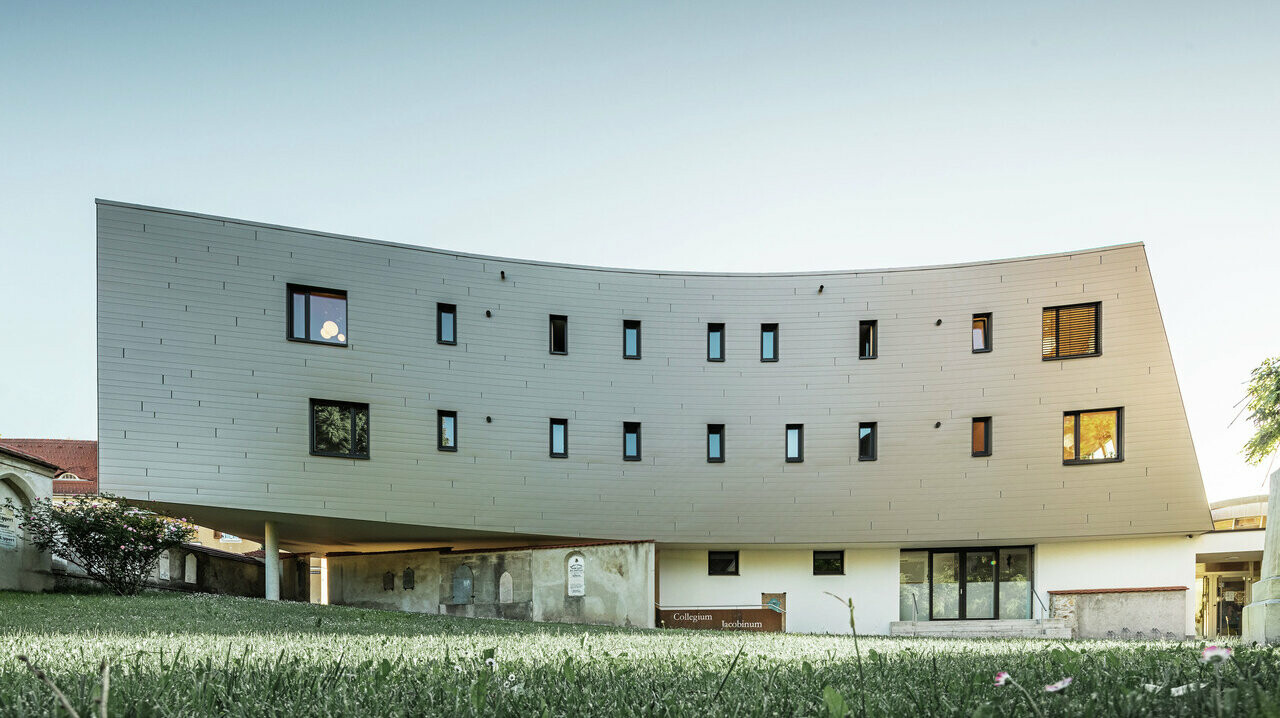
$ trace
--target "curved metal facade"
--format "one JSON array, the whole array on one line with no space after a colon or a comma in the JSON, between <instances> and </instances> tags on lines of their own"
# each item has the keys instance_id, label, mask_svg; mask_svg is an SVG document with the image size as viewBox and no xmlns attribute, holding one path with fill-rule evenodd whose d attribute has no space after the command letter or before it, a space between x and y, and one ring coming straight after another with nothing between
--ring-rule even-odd
<instances>
[{"instance_id":1,"label":"curved metal facade","mask_svg":"<svg viewBox=\"0 0 1280 718\"><path fill-rule=\"evenodd\" d=\"M515 534L613 539L651 538L669 544L930 545L1192 532L1209 529L1207 505L1144 249L1129 245L1029 258L912 269L745 275L657 272L577 267L462 254L109 202L98 202L99 421L102 489L181 508L197 518L288 517L307 542L334 546L346 520L362 523L355 542L450 536ZM368 461L310 455L308 403L312 398L369 403L371 437ZM285 340L287 283L347 291L347 348ZM1062 412L1124 406L1124 461L1067 467L1062 463ZM1102 302L1102 355L1061 361L1041 359L1041 308L1092 301ZM993 416L991 457L970 456L971 417ZM457 452L436 450L436 410L457 411ZM436 303L457 306L457 345L436 343ZM993 314L993 352L971 351L971 317ZM569 419L568 458L548 456L548 419ZM548 315L568 316L568 354L548 353ZM877 422L877 461L857 460L858 423ZM804 462L784 461L784 426L804 424ZM642 321L641 359L623 359L623 320ZM859 360L858 325L878 321L878 358ZM725 462L706 461L706 425L725 424ZM707 361L707 323L726 325L725 362ZM641 461L623 461L623 422L641 423ZM778 324L778 362L761 362L761 324Z\"/></svg>"}]
</instances>

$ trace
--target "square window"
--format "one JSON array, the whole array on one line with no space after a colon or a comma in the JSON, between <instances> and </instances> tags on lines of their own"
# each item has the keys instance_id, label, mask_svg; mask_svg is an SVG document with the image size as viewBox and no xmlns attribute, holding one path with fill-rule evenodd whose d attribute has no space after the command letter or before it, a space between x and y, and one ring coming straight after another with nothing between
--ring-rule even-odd
<instances>
[{"instance_id":1,"label":"square window","mask_svg":"<svg viewBox=\"0 0 1280 718\"><path fill-rule=\"evenodd\" d=\"M549 442L550 448L549 455L553 458L564 458L568 456L567 447L567 431L568 419L562 419L552 418L550 421L550 431Z\"/></svg>"},{"instance_id":2,"label":"square window","mask_svg":"<svg viewBox=\"0 0 1280 718\"><path fill-rule=\"evenodd\" d=\"M1100 335L1101 319L1100 302L1065 306L1044 308L1042 312L1042 360L1096 356L1100 355Z\"/></svg>"},{"instance_id":3,"label":"square window","mask_svg":"<svg viewBox=\"0 0 1280 718\"><path fill-rule=\"evenodd\" d=\"M725 428L723 424L707 424L707 461L710 463L723 463L725 460L725 449L724 444L725 432Z\"/></svg>"},{"instance_id":4,"label":"square window","mask_svg":"<svg viewBox=\"0 0 1280 718\"><path fill-rule=\"evenodd\" d=\"M457 451L457 413L454 411L437 411L438 435L438 450L443 451Z\"/></svg>"},{"instance_id":5,"label":"square window","mask_svg":"<svg viewBox=\"0 0 1280 718\"><path fill-rule=\"evenodd\" d=\"M347 295L346 291L315 288L289 284L287 288L288 299L287 308L287 336L290 340L343 346L347 345Z\"/></svg>"},{"instance_id":6,"label":"square window","mask_svg":"<svg viewBox=\"0 0 1280 718\"><path fill-rule=\"evenodd\" d=\"M641 323L639 320L624 320L623 325L623 357L627 359L641 359Z\"/></svg>"},{"instance_id":7,"label":"square window","mask_svg":"<svg viewBox=\"0 0 1280 718\"><path fill-rule=\"evenodd\" d=\"M311 399L311 455L368 459L370 442L369 404Z\"/></svg>"},{"instance_id":8,"label":"square window","mask_svg":"<svg viewBox=\"0 0 1280 718\"><path fill-rule=\"evenodd\" d=\"M858 443L859 461L873 461L877 460L877 423L873 422L864 422L859 424Z\"/></svg>"},{"instance_id":9,"label":"square window","mask_svg":"<svg viewBox=\"0 0 1280 718\"><path fill-rule=\"evenodd\" d=\"M715 576L735 576L739 575L739 551L708 551L708 574Z\"/></svg>"},{"instance_id":10,"label":"square window","mask_svg":"<svg viewBox=\"0 0 1280 718\"><path fill-rule=\"evenodd\" d=\"M974 314L972 320L972 353L983 353L992 351L992 313L983 313L981 314Z\"/></svg>"},{"instance_id":11,"label":"square window","mask_svg":"<svg viewBox=\"0 0 1280 718\"><path fill-rule=\"evenodd\" d=\"M813 551L813 575L825 576L836 575L844 575L844 550L838 550L836 551Z\"/></svg>"},{"instance_id":12,"label":"square window","mask_svg":"<svg viewBox=\"0 0 1280 718\"><path fill-rule=\"evenodd\" d=\"M972 456L977 457L991 456L991 417L977 417L972 420Z\"/></svg>"},{"instance_id":13,"label":"square window","mask_svg":"<svg viewBox=\"0 0 1280 718\"><path fill-rule=\"evenodd\" d=\"M878 346L878 320L864 320L859 323L859 359L873 359L877 358Z\"/></svg>"},{"instance_id":14,"label":"square window","mask_svg":"<svg viewBox=\"0 0 1280 718\"><path fill-rule=\"evenodd\" d=\"M639 422L624 422L624 437L623 454L624 460L631 461L637 461L641 460L641 426Z\"/></svg>"},{"instance_id":15,"label":"square window","mask_svg":"<svg viewBox=\"0 0 1280 718\"><path fill-rule=\"evenodd\" d=\"M550 345L549 350L551 354L562 355L567 355L568 351L567 326L568 318L564 315L550 315L549 319L550 329Z\"/></svg>"},{"instance_id":16,"label":"square window","mask_svg":"<svg viewBox=\"0 0 1280 718\"><path fill-rule=\"evenodd\" d=\"M457 342L456 331L456 305L437 303L437 343L455 346Z\"/></svg>"},{"instance_id":17,"label":"square window","mask_svg":"<svg viewBox=\"0 0 1280 718\"><path fill-rule=\"evenodd\" d=\"M786 445L786 462L797 463L803 461L803 436L804 428L802 424L788 424L786 427L785 437Z\"/></svg>"},{"instance_id":18,"label":"square window","mask_svg":"<svg viewBox=\"0 0 1280 718\"><path fill-rule=\"evenodd\" d=\"M1123 408L1065 412L1063 422L1063 464L1081 464L1119 462L1123 460Z\"/></svg>"},{"instance_id":19,"label":"square window","mask_svg":"<svg viewBox=\"0 0 1280 718\"><path fill-rule=\"evenodd\" d=\"M761 324L761 362L774 362L778 361L778 324Z\"/></svg>"},{"instance_id":20,"label":"square window","mask_svg":"<svg viewBox=\"0 0 1280 718\"><path fill-rule=\"evenodd\" d=\"M715 362L723 362L725 355L725 325L722 323L713 323L708 324L707 345L707 360Z\"/></svg>"}]
</instances>

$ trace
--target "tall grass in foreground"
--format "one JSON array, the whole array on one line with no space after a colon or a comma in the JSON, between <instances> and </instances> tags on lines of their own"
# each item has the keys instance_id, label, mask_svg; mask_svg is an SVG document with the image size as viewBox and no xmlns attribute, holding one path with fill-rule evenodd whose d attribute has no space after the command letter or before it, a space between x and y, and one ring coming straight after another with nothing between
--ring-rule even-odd
<instances>
[{"instance_id":1,"label":"tall grass in foreground","mask_svg":"<svg viewBox=\"0 0 1280 718\"><path fill-rule=\"evenodd\" d=\"M1020 694L992 683L997 671L1008 671L1033 693L1067 675L1075 680L1061 692L1035 695L1045 716L1280 716L1280 652L1241 646L1222 664L1202 664L1198 643L1124 643L859 637L864 673L859 677L852 637L639 630L463 619L203 596L148 595L131 598L0 593L0 716L66 715L52 692L15 657L24 654L56 683L80 716L94 715L102 658L110 659L109 716L583 716L1014 716L1031 714Z\"/></svg>"}]
</instances>

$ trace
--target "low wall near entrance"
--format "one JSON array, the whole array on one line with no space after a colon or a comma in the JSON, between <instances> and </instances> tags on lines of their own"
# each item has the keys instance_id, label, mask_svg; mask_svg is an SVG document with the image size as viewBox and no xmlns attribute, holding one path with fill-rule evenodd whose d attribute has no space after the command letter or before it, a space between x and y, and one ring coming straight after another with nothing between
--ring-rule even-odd
<instances>
[{"instance_id":1,"label":"low wall near entrance","mask_svg":"<svg viewBox=\"0 0 1280 718\"><path fill-rule=\"evenodd\" d=\"M1185 637L1187 587L1183 586L1117 589L1092 589L1050 592L1052 617L1063 620L1074 638L1154 640L1166 639L1179 640Z\"/></svg>"}]
</instances>

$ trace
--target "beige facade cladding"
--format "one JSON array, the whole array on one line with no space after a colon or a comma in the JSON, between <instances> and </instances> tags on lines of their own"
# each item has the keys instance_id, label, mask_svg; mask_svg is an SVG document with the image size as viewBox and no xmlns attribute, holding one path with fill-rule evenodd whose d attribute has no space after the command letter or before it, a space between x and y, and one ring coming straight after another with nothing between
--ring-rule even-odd
<instances>
[{"instance_id":1,"label":"beige facade cladding","mask_svg":"<svg viewBox=\"0 0 1280 718\"><path fill-rule=\"evenodd\" d=\"M264 516L295 521L282 538L290 547L341 550L343 518L404 529L609 539L643 538L684 545L966 545L1199 532L1210 528L1206 501L1143 246L1129 245L1023 259L917 269L750 275L651 272L574 267L461 254L101 201L98 206L98 348L101 478L103 489L179 508L196 519L217 513L221 529L254 538ZM308 402L312 397L370 404L371 459L354 460L309 455ZM344 290L348 297L348 347L285 341L287 283ZM1062 412L1124 406L1124 461L1105 465L1064 466L1061 454ZM1048 362L1039 356L1042 307L1101 301L1101 356ZM437 302L457 306L457 345L438 345L433 324ZM436 451L436 410L458 411L458 450ZM971 417L993 416L991 457L971 457ZM548 458L548 417L569 419L569 457ZM856 432L859 422L878 423L878 460L858 462ZM568 355L549 354L547 328L549 314L568 316ZM643 322L643 359L622 358L622 320ZM971 317L991 312L993 352L972 352ZM783 426L804 423L804 462L784 462ZM760 324L777 322L782 339L777 362L760 362ZM642 460L622 461L622 422L642 423ZM858 360L858 322L877 320L877 359ZM725 463L706 462L706 424L725 424ZM706 361L706 326L726 324L725 362Z\"/></svg>"},{"instance_id":2,"label":"beige facade cladding","mask_svg":"<svg viewBox=\"0 0 1280 718\"><path fill-rule=\"evenodd\" d=\"M654 626L654 546L650 541L573 546L531 547L459 552L437 549L329 556L329 603L455 616L647 627ZM572 595L568 567L573 557L581 557L584 569L581 595ZM458 580L464 571L466 583Z\"/></svg>"}]
</instances>

